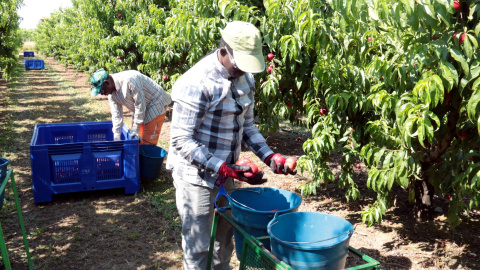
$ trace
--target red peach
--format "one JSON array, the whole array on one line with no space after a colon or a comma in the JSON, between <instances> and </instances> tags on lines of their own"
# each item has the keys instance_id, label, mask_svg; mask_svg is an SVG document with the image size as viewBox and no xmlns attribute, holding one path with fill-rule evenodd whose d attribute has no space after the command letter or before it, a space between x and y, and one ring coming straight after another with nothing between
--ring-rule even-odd
<instances>
[{"instance_id":1,"label":"red peach","mask_svg":"<svg viewBox=\"0 0 480 270\"><path fill-rule=\"evenodd\" d=\"M284 165L284 166L288 168L287 171L288 172L289 172L293 171L296 167L297 163L297 159L294 157L288 157L285 162Z\"/></svg>"},{"instance_id":2,"label":"red peach","mask_svg":"<svg viewBox=\"0 0 480 270\"><path fill-rule=\"evenodd\" d=\"M245 157L240 157L242 158L239 158L235 164L237 165L244 166L242 165L247 165L252 162L251 161L249 158Z\"/></svg>"},{"instance_id":3,"label":"red peach","mask_svg":"<svg viewBox=\"0 0 480 270\"><path fill-rule=\"evenodd\" d=\"M454 8L456 12L459 12L461 9L461 3L459 1L455 0L454 1Z\"/></svg>"},{"instance_id":4,"label":"red peach","mask_svg":"<svg viewBox=\"0 0 480 270\"><path fill-rule=\"evenodd\" d=\"M275 154L272 158L273 158L276 164L282 163L280 164L285 164L286 160L286 158L279 154Z\"/></svg>"},{"instance_id":5,"label":"red peach","mask_svg":"<svg viewBox=\"0 0 480 270\"><path fill-rule=\"evenodd\" d=\"M267 61L271 62L274 58L274 54L273 53L269 53L267 56Z\"/></svg>"},{"instance_id":6,"label":"red peach","mask_svg":"<svg viewBox=\"0 0 480 270\"><path fill-rule=\"evenodd\" d=\"M250 171L246 172L244 172L244 176L248 178L252 178L253 177L259 173L259 169L258 166L253 163L249 163L246 165L250 166Z\"/></svg>"}]
</instances>

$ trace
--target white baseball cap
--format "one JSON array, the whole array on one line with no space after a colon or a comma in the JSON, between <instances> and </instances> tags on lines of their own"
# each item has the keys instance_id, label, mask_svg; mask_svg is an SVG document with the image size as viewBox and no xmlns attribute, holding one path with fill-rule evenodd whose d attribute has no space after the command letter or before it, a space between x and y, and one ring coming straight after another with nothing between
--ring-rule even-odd
<instances>
[{"instance_id":1,"label":"white baseball cap","mask_svg":"<svg viewBox=\"0 0 480 270\"><path fill-rule=\"evenodd\" d=\"M239 69L245 72L254 73L259 73L265 70L265 62L262 50L262 38L259 30L252 24L248 22L238 21L228 22L224 30L220 30L223 40L232 48L235 61Z\"/></svg>"}]
</instances>

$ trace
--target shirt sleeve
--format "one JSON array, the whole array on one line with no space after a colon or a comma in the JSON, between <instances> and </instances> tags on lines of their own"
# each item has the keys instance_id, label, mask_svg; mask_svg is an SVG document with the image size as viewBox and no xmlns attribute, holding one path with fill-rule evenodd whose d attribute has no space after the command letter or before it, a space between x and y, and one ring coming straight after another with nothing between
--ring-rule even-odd
<instances>
[{"instance_id":1,"label":"shirt sleeve","mask_svg":"<svg viewBox=\"0 0 480 270\"><path fill-rule=\"evenodd\" d=\"M126 83L121 87L127 87L127 89L121 89L127 91L131 90L130 91L133 98L135 102L134 103L134 108L135 108L133 116L132 126L131 130L138 133L139 132L139 128L144 121L146 107L142 89L140 89L139 85L142 85L138 82L139 83L131 82L130 81Z\"/></svg>"},{"instance_id":2,"label":"shirt sleeve","mask_svg":"<svg viewBox=\"0 0 480 270\"><path fill-rule=\"evenodd\" d=\"M192 165L201 170L205 170L210 173L216 174L224 161L216 157L209 151L207 147L194 138L203 120L208 104L209 97L200 89L195 85L188 85L188 87L181 89L180 94L176 96L172 95L174 102L172 117L171 134L171 146L175 149L176 153Z\"/></svg>"},{"instance_id":3,"label":"shirt sleeve","mask_svg":"<svg viewBox=\"0 0 480 270\"><path fill-rule=\"evenodd\" d=\"M248 110L245 115L244 129L243 133L243 137L242 139L243 143L263 161L271 154L274 153L269 147L266 142L265 138L263 136L259 131L254 122L254 104L248 108ZM252 96L252 100L254 100L254 96L255 90L251 91Z\"/></svg>"},{"instance_id":4,"label":"shirt sleeve","mask_svg":"<svg viewBox=\"0 0 480 270\"><path fill-rule=\"evenodd\" d=\"M121 132L122 132L123 118L123 106L114 100L112 95L108 95L108 99L111 111L113 128L112 129L115 139L115 137L120 138Z\"/></svg>"}]
</instances>

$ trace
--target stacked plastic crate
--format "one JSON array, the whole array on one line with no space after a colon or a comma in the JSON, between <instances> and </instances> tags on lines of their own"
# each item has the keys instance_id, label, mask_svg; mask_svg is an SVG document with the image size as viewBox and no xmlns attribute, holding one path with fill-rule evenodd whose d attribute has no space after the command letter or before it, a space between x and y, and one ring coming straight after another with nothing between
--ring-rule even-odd
<instances>
[{"instance_id":1,"label":"stacked plastic crate","mask_svg":"<svg viewBox=\"0 0 480 270\"><path fill-rule=\"evenodd\" d=\"M34 52L32 51L25 51L24 50L23 55L25 59L24 61L25 65L25 70L35 69L39 69L44 70L44 60L38 59L34 59Z\"/></svg>"},{"instance_id":2,"label":"stacked plastic crate","mask_svg":"<svg viewBox=\"0 0 480 270\"><path fill-rule=\"evenodd\" d=\"M34 203L51 202L53 194L120 188L125 188L125 194L132 194L140 191L139 159L139 145L137 139L130 139L127 126L123 127L122 141L113 141L112 121L98 122L65 123L53 124L36 124L30 147Z\"/></svg>"}]
</instances>

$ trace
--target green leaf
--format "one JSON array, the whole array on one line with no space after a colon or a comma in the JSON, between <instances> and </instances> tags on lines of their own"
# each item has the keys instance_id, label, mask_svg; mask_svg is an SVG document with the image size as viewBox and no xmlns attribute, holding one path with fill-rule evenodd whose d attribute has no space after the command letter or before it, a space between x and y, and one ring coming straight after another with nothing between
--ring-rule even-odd
<instances>
[{"instance_id":1,"label":"green leaf","mask_svg":"<svg viewBox=\"0 0 480 270\"><path fill-rule=\"evenodd\" d=\"M409 183L409 179L406 177L400 177L396 178L398 179L398 184L405 189L407 188Z\"/></svg>"},{"instance_id":2,"label":"green leaf","mask_svg":"<svg viewBox=\"0 0 480 270\"><path fill-rule=\"evenodd\" d=\"M402 3L402 7L405 8L407 15L407 17L413 16L412 13L412 9L413 9L411 5L412 4L411 2L413 1L405 0L400 0Z\"/></svg>"},{"instance_id":3,"label":"green leaf","mask_svg":"<svg viewBox=\"0 0 480 270\"><path fill-rule=\"evenodd\" d=\"M454 227L458 226L461 222L460 218L459 217L459 208L458 201L455 200L450 202L448 212L448 221L451 226Z\"/></svg>"},{"instance_id":4,"label":"green leaf","mask_svg":"<svg viewBox=\"0 0 480 270\"><path fill-rule=\"evenodd\" d=\"M394 152L389 151L391 152L388 152L384 159L383 164L383 169L386 169L390 167L391 157L392 159L393 153Z\"/></svg>"},{"instance_id":5,"label":"green leaf","mask_svg":"<svg viewBox=\"0 0 480 270\"><path fill-rule=\"evenodd\" d=\"M385 149L380 149L379 151L374 154L374 165L378 165L385 151Z\"/></svg>"},{"instance_id":6,"label":"green leaf","mask_svg":"<svg viewBox=\"0 0 480 270\"><path fill-rule=\"evenodd\" d=\"M435 11L432 10L430 5L417 5L418 7L418 12L419 18L422 18L424 22L434 29L437 30L439 29Z\"/></svg>"},{"instance_id":7,"label":"green leaf","mask_svg":"<svg viewBox=\"0 0 480 270\"><path fill-rule=\"evenodd\" d=\"M450 17L448 13L448 8L449 4L448 1L444 0L436 0L438 1L434 2L435 6L435 10L437 11L437 14L448 27L452 26L451 25L450 21Z\"/></svg>"},{"instance_id":8,"label":"green leaf","mask_svg":"<svg viewBox=\"0 0 480 270\"><path fill-rule=\"evenodd\" d=\"M480 113L478 109L478 105L480 101L480 91L475 91L473 95L470 98L468 102L467 107L468 116L470 120L471 121L475 123ZM476 80L480 80L480 78Z\"/></svg>"},{"instance_id":9,"label":"green leaf","mask_svg":"<svg viewBox=\"0 0 480 270\"><path fill-rule=\"evenodd\" d=\"M467 36L469 40L472 44L473 48L473 50L476 50L478 47L478 42L476 38L474 38L476 37L470 34L467 34Z\"/></svg>"},{"instance_id":10,"label":"green leaf","mask_svg":"<svg viewBox=\"0 0 480 270\"><path fill-rule=\"evenodd\" d=\"M463 47L464 45L465 54L467 57L468 58L472 58L474 50L474 49L471 43L469 37L468 39L468 34L465 35L467 36L464 40Z\"/></svg>"},{"instance_id":11,"label":"green leaf","mask_svg":"<svg viewBox=\"0 0 480 270\"><path fill-rule=\"evenodd\" d=\"M430 95L432 102L432 107L434 107L443 102L444 94L444 89L443 84L441 78L437 75L432 75L429 82L429 87Z\"/></svg>"},{"instance_id":12,"label":"green leaf","mask_svg":"<svg viewBox=\"0 0 480 270\"><path fill-rule=\"evenodd\" d=\"M414 123L413 118L408 118L405 122L404 128L406 132L404 132L404 140L408 143L406 144L410 145L410 141L412 136L413 136L412 131Z\"/></svg>"},{"instance_id":13,"label":"green leaf","mask_svg":"<svg viewBox=\"0 0 480 270\"><path fill-rule=\"evenodd\" d=\"M464 77L464 79L463 77L460 81L459 87L459 91L460 95L464 96L463 95L463 91L468 84L469 82L469 80Z\"/></svg>"},{"instance_id":14,"label":"green leaf","mask_svg":"<svg viewBox=\"0 0 480 270\"><path fill-rule=\"evenodd\" d=\"M414 190L413 188L409 190L408 199L410 202L414 202L415 200L415 188Z\"/></svg>"},{"instance_id":15,"label":"green leaf","mask_svg":"<svg viewBox=\"0 0 480 270\"><path fill-rule=\"evenodd\" d=\"M454 81L454 86L457 86L459 81L459 78L458 73L456 69L451 62L444 61L442 59L441 66L444 67L449 70L452 75L452 77Z\"/></svg>"},{"instance_id":16,"label":"green leaf","mask_svg":"<svg viewBox=\"0 0 480 270\"><path fill-rule=\"evenodd\" d=\"M365 145L361 148L360 153L359 153L361 157L365 157L365 153L368 152L368 151L370 144L366 144L368 145Z\"/></svg>"},{"instance_id":17,"label":"green leaf","mask_svg":"<svg viewBox=\"0 0 480 270\"><path fill-rule=\"evenodd\" d=\"M476 91L480 91L480 78L477 78L473 84L472 86L472 90L475 92Z\"/></svg>"},{"instance_id":18,"label":"green leaf","mask_svg":"<svg viewBox=\"0 0 480 270\"><path fill-rule=\"evenodd\" d=\"M480 116L477 121L478 134L480 135Z\"/></svg>"},{"instance_id":19,"label":"green leaf","mask_svg":"<svg viewBox=\"0 0 480 270\"><path fill-rule=\"evenodd\" d=\"M391 172L388 174L387 183L387 187L389 191L390 191L392 187L396 176L394 172L393 174L393 171L389 171Z\"/></svg>"},{"instance_id":20,"label":"green leaf","mask_svg":"<svg viewBox=\"0 0 480 270\"><path fill-rule=\"evenodd\" d=\"M429 104L431 100L430 101L430 96L428 93L428 83L429 79L428 78L424 78L426 79L419 80L415 86L413 90L413 94L418 97L421 101L427 104Z\"/></svg>"},{"instance_id":21,"label":"green leaf","mask_svg":"<svg viewBox=\"0 0 480 270\"><path fill-rule=\"evenodd\" d=\"M374 149L372 148L370 148L367 153L366 157L366 161L368 165L371 165L371 160L370 160L373 153L374 153Z\"/></svg>"},{"instance_id":22,"label":"green leaf","mask_svg":"<svg viewBox=\"0 0 480 270\"><path fill-rule=\"evenodd\" d=\"M429 142L433 141L433 139L434 133L432 124L429 117L426 115L424 118L424 124L427 137Z\"/></svg>"},{"instance_id":23,"label":"green leaf","mask_svg":"<svg viewBox=\"0 0 480 270\"><path fill-rule=\"evenodd\" d=\"M422 143L425 141L425 130L424 119L426 118L419 118L417 122L417 127L418 139L420 143L421 143L424 148L426 146Z\"/></svg>"},{"instance_id":24,"label":"green leaf","mask_svg":"<svg viewBox=\"0 0 480 270\"><path fill-rule=\"evenodd\" d=\"M461 183L465 179L466 173L467 172L462 172L464 173L461 173L455 176L453 183L454 187L455 186ZM472 156L471 154L468 154L464 156L463 159L466 160Z\"/></svg>"},{"instance_id":25,"label":"green leaf","mask_svg":"<svg viewBox=\"0 0 480 270\"><path fill-rule=\"evenodd\" d=\"M439 130L441 124L440 120L437 115L433 112L431 111L427 111L427 116L428 114L429 119L434 120L437 126L437 129L436 127L435 131Z\"/></svg>"},{"instance_id":26,"label":"green leaf","mask_svg":"<svg viewBox=\"0 0 480 270\"><path fill-rule=\"evenodd\" d=\"M446 65L440 64L439 70L442 77L448 84L447 86L448 91L446 92L450 92L453 88L454 84L454 79L452 74Z\"/></svg>"},{"instance_id":27,"label":"green leaf","mask_svg":"<svg viewBox=\"0 0 480 270\"><path fill-rule=\"evenodd\" d=\"M475 2L470 3L469 11L470 11L468 15L469 17L469 21L471 21L472 16L473 18L474 13L480 13L480 3L477 1L473 1Z\"/></svg>"},{"instance_id":28,"label":"green leaf","mask_svg":"<svg viewBox=\"0 0 480 270\"><path fill-rule=\"evenodd\" d=\"M472 81L471 80L476 78L480 76L480 66L476 66L476 67L472 67L469 75L467 78L468 82ZM473 66L473 64L471 65Z\"/></svg>"},{"instance_id":29,"label":"green leaf","mask_svg":"<svg viewBox=\"0 0 480 270\"><path fill-rule=\"evenodd\" d=\"M379 172L375 167L373 167L368 171L367 186L368 188L372 188L372 181L375 182Z\"/></svg>"},{"instance_id":30,"label":"green leaf","mask_svg":"<svg viewBox=\"0 0 480 270\"><path fill-rule=\"evenodd\" d=\"M450 52L452 57L460 64L463 70L465 75L468 75L470 71L469 68L469 67L465 59L461 53L456 49L454 48L450 48Z\"/></svg>"},{"instance_id":31,"label":"green leaf","mask_svg":"<svg viewBox=\"0 0 480 270\"><path fill-rule=\"evenodd\" d=\"M382 173L384 172L376 170L373 176L371 184L371 189L377 192L379 190L378 187L378 183L381 178L382 178Z\"/></svg>"}]
</instances>

